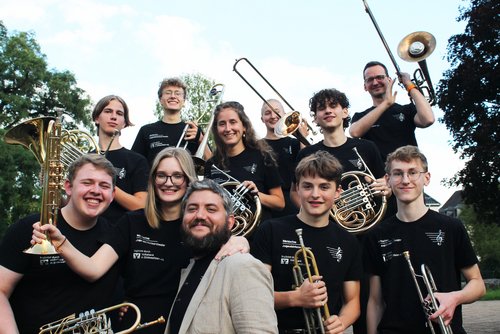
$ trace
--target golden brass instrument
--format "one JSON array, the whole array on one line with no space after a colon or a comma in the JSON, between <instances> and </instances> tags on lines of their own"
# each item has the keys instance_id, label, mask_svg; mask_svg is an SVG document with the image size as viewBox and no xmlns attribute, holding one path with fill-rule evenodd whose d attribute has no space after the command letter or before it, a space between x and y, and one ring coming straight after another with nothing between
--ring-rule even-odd
<instances>
[{"instance_id":1,"label":"golden brass instrument","mask_svg":"<svg viewBox=\"0 0 500 334\"><path fill-rule=\"evenodd\" d=\"M39 334L59 334L66 333L97 334L113 334L111 322L106 313L116 310L126 306L134 309L136 316L135 322L127 329L116 333L117 334L125 334L148 327L153 325L165 323L165 319L162 317L150 322L140 324L141 318L141 313L138 307L132 303L122 303L97 311L97 312L93 310L82 313L77 317L73 314L67 317L45 325L40 328Z\"/></svg>"},{"instance_id":2,"label":"golden brass instrument","mask_svg":"<svg viewBox=\"0 0 500 334\"><path fill-rule=\"evenodd\" d=\"M212 165L212 174L222 174L227 179L222 181L215 179L229 193L233 207L233 214L235 218L235 222L231 231L232 235L237 236L250 236L260 223L262 211L261 204L258 194L252 194L248 188L242 186L241 182L228 174L214 165Z\"/></svg>"},{"instance_id":3,"label":"golden brass instrument","mask_svg":"<svg viewBox=\"0 0 500 334\"><path fill-rule=\"evenodd\" d=\"M224 84L219 83L212 86L208 92L205 102L207 105L207 107L204 111L198 118L195 123L199 123L204 116L209 112L211 112L211 116L205 128L203 139L194 155L192 156L194 162L197 175L202 176L204 175L204 168L205 162L203 158L205 149L208 144L209 136L211 127L215 119L215 114L214 114L216 106L221 103L224 94L225 88ZM180 137L176 147L180 147L183 141L185 135L189 127L187 123ZM188 142L185 140L183 148L186 149Z\"/></svg>"},{"instance_id":4,"label":"golden brass instrument","mask_svg":"<svg viewBox=\"0 0 500 334\"><path fill-rule=\"evenodd\" d=\"M312 275L320 276L319 272L313 251L305 247L302 235L302 229L296 229L295 231L298 236L301 249L297 250L294 256L293 276L294 278L295 288L299 288L303 283L306 277L313 284ZM309 334L314 334L318 332L317 329L319 329L320 333L324 334L325 330L323 322L330 317L329 307L326 302L323 307L323 315L320 308L310 309L302 308L305 321L306 329ZM308 276L304 277L299 260L301 257L303 266L304 264Z\"/></svg>"},{"instance_id":5,"label":"golden brass instrument","mask_svg":"<svg viewBox=\"0 0 500 334\"><path fill-rule=\"evenodd\" d=\"M61 192L66 170L70 163L83 154L82 149L87 153L93 150L98 151L98 146L89 134L76 130L62 130L61 117L62 112L60 109L58 118L50 117L43 117L31 119L23 122L8 130L4 136L4 141L9 144L18 144L30 149L42 167L41 175L42 187L40 224L56 224L62 196ZM24 251L29 254L48 255L57 253L48 236L46 240Z\"/></svg>"},{"instance_id":6,"label":"golden brass instrument","mask_svg":"<svg viewBox=\"0 0 500 334\"><path fill-rule=\"evenodd\" d=\"M417 293L427 319L427 326L430 330L432 334L436 333L434 329L432 321L429 318L429 316L436 312L439 306L435 297L434 293L437 292L437 288L431 272L429 268L424 264L421 265L421 275L416 274L414 269L411 263L410 255L409 251L405 251L403 254L407 262L411 274L416 287ZM453 332L450 325L445 325L443 317L441 315L437 318L440 331L443 334L452 334ZM428 293L429 299L426 299L424 296L417 280L417 277L422 279L424 283Z\"/></svg>"},{"instance_id":7,"label":"golden brass instrument","mask_svg":"<svg viewBox=\"0 0 500 334\"><path fill-rule=\"evenodd\" d=\"M275 126L275 134L279 137L285 137L289 135L293 135L303 144L307 146L311 145L311 142L298 131L300 124L303 120L313 135L317 135L317 132L304 118L300 117L300 113L293 108L290 104L257 69L247 58L241 58L236 60L233 66L233 71L236 72L241 79L261 98L263 102L267 104L271 110L273 110L280 120ZM285 114L283 118L278 112L257 90L237 69L237 65L242 61L245 61L264 81L274 92L292 111Z\"/></svg>"},{"instance_id":8,"label":"golden brass instrument","mask_svg":"<svg viewBox=\"0 0 500 334\"><path fill-rule=\"evenodd\" d=\"M376 180L356 148L352 148L359 158L358 163L363 166L365 171L355 171L343 173L341 179L343 185L347 184L347 188L342 191L340 195L334 202L330 215L341 227L352 233L358 233L363 232L376 225L384 216L387 206L387 200L385 196L371 189L370 184Z\"/></svg>"},{"instance_id":9,"label":"golden brass instrument","mask_svg":"<svg viewBox=\"0 0 500 334\"><path fill-rule=\"evenodd\" d=\"M433 35L427 32L420 31L412 33L403 38L398 45L398 54L401 59L410 62L418 62L420 68L419 68L414 72L412 81L426 98L431 106L436 104L435 92L430 77L425 59L434 51L436 45L436 41ZM398 77L401 78L401 73L400 68L397 63L368 5L366 0L363 0L365 10L369 16L396 70Z\"/></svg>"}]
</instances>

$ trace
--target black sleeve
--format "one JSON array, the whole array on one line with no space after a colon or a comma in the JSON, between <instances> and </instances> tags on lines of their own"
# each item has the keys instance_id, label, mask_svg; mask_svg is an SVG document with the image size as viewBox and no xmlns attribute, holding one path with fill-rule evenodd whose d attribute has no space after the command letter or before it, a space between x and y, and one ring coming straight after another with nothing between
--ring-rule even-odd
<instances>
[{"instance_id":1,"label":"black sleeve","mask_svg":"<svg viewBox=\"0 0 500 334\"><path fill-rule=\"evenodd\" d=\"M132 146L131 150L147 158L147 144L144 138L144 127L141 127Z\"/></svg>"},{"instance_id":2,"label":"black sleeve","mask_svg":"<svg viewBox=\"0 0 500 334\"><path fill-rule=\"evenodd\" d=\"M250 251L253 256L258 259L265 264L272 265L272 227L270 221L264 221L258 228L253 237Z\"/></svg>"},{"instance_id":3,"label":"black sleeve","mask_svg":"<svg viewBox=\"0 0 500 334\"><path fill-rule=\"evenodd\" d=\"M36 255L29 255L22 252L31 246L30 242L33 229L31 225L40 220L40 214L34 214L24 218L9 226L0 244L0 265L1 265L8 269L18 273L24 273L30 265L32 258Z\"/></svg>"},{"instance_id":4,"label":"black sleeve","mask_svg":"<svg viewBox=\"0 0 500 334\"><path fill-rule=\"evenodd\" d=\"M132 187L132 195L137 192L143 191L147 191L148 182L150 167L146 159L142 156L140 156L135 163L134 162L135 167L132 171L131 175Z\"/></svg>"}]
</instances>

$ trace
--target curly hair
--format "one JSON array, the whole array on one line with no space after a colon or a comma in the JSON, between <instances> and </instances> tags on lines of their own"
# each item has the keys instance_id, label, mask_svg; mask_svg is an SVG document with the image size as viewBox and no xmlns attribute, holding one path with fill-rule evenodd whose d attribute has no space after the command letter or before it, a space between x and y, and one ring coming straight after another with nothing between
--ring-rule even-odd
<instances>
[{"instance_id":1,"label":"curly hair","mask_svg":"<svg viewBox=\"0 0 500 334\"><path fill-rule=\"evenodd\" d=\"M325 109L327 105L333 108L339 105L343 108L347 108L350 106L349 101L345 93L339 91L333 88L329 89L325 89L321 90L313 95L309 102L309 106L313 117L316 115L317 110ZM344 129L348 127L350 123L351 117L347 116L343 121L343 127Z\"/></svg>"},{"instance_id":2,"label":"curly hair","mask_svg":"<svg viewBox=\"0 0 500 334\"><path fill-rule=\"evenodd\" d=\"M227 148L218 133L217 129L218 117L221 111L225 109L229 109L234 110L237 114L245 129L245 134L242 139L245 147L259 150L264 159L264 164L267 166L277 166L276 157L272 149L265 140L259 139L257 137L254 129L250 120L244 111L244 107L239 102L233 101L229 101L217 105L214 112L214 120L211 129L216 147L214 153L214 161L222 167L224 168L228 168L228 160Z\"/></svg>"},{"instance_id":3,"label":"curly hair","mask_svg":"<svg viewBox=\"0 0 500 334\"><path fill-rule=\"evenodd\" d=\"M182 88L184 93L184 99L188 98L187 97L187 93L188 93L186 84L179 78L175 77L173 78L166 78L161 81L158 91L158 98L161 99L163 93L163 89L166 87L171 86L175 87Z\"/></svg>"}]
</instances>

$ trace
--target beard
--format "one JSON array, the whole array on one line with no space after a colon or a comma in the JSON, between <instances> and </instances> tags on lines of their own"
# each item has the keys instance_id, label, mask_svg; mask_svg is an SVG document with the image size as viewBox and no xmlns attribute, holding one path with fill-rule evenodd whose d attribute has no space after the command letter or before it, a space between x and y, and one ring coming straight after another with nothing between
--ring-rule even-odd
<instances>
[{"instance_id":1,"label":"beard","mask_svg":"<svg viewBox=\"0 0 500 334\"><path fill-rule=\"evenodd\" d=\"M182 226L182 234L184 243L190 248L194 257L200 257L204 256L208 254L215 253L228 241L231 235L230 230L228 226L228 221L221 227L209 233L201 238L195 237L191 232L189 228L191 226ZM200 223L197 221L193 223Z\"/></svg>"}]
</instances>

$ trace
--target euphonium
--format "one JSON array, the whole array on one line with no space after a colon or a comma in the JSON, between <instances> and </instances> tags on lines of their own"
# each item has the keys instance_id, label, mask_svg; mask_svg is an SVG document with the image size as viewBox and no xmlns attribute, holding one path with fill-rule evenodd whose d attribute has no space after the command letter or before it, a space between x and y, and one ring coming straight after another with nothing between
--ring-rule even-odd
<instances>
[{"instance_id":1,"label":"euphonium","mask_svg":"<svg viewBox=\"0 0 500 334\"><path fill-rule=\"evenodd\" d=\"M330 215L339 225L348 231L354 233L358 233L363 232L377 224L383 217L385 213L387 205L386 197L371 189L370 184L376 179L373 175L355 147L353 149L359 159L359 163L364 167L365 172L359 171L355 171L343 173L341 179L343 185L347 184L347 188L342 191L340 195L334 202Z\"/></svg>"},{"instance_id":2,"label":"euphonium","mask_svg":"<svg viewBox=\"0 0 500 334\"><path fill-rule=\"evenodd\" d=\"M141 313L139 309L135 304L129 303L122 303L97 311L92 310L80 314L78 317L74 314L62 319L45 325L40 328L39 334L58 334L67 333L98 334L111 334L113 333L110 319L108 319L107 313L125 306L132 308L136 314L136 320L128 329L115 333L118 334L125 334L154 325L164 323L165 319L161 316L156 320L146 323L140 324L141 318Z\"/></svg>"},{"instance_id":3,"label":"euphonium","mask_svg":"<svg viewBox=\"0 0 500 334\"><path fill-rule=\"evenodd\" d=\"M212 174L220 174L226 178L226 180L215 180L229 193L233 208L233 214L235 218L235 222L231 231L232 235L239 236L249 236L255 229L259 225L261 217L261 203L257 194L250 193L248 189L242 186L242 183L214 165L212 165Z\"/></svg>"},{"instance_id":4,"label":"euphonium","mask_svg":"<svg viewBox=\"0 0 500 334\"><path fill-rule=\"evenodd\" d=\"M295 288L299 288L303 283L306 278L313 284L312 276L320 276L319 272L313 252L309 249L305 247L302 235L302 229L296 229L295 231L298 236L301 249L297 250L294 257L293 276L294 278ZM309 334L314 334L318 332L317 329L319 329L320 333L324 334L325 330L323 322L330 317L329 307L326 302L323 307L323 315L320 308L310 309L302 308L305 321L306 329ZM307 277L304 277L299 260L302 257L302 264L305 268L307 272Z\"/></svg>"},{"instance_id":5,"label":"euphonium","mask_svg":"<svg viewBox=\"0 0 500 334\"><path fill-rule=\"evenodd\" d=\"M405 251L403 254L408 264L411 275L415 284L418 296L423 308L425 314L427 318L427 326L430 330L432 334L436 333L433 326L432 321L428 317L437 311L439 306L435 297L434 293L437 292L437 288L431 272L429 268L424 264L421 265L421 275L416 274L413 267L411 263L410 255L409 251ZM438 323L440 330L441 334L453 334L451 326L445 325L443 317L439 315L438 319ZM429 299L425 298L419 285L416 277L422 278L428 293Z\"/></svg>"}]
</instances>

